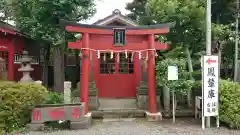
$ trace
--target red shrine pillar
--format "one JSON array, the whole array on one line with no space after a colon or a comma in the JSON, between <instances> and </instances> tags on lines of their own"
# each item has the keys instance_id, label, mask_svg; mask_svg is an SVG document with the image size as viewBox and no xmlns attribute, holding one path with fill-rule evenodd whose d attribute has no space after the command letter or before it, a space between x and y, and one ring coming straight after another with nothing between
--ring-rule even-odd
<instances>
[{"instance_id":1,"label":"red shrine pillar","mask_svg":"<svg viewBox=\"0 0 240 135\"><path fill-rule=\"evenodd\" d=\"M82 75L81 73L80 84L80 92L81 90L80 97L81 95L80 100L80 101L85 103L84 109L86 115L88 112L88 96L89 86L88 88L89 82L89 66L90 62L89 55L89 50L87 49L83 49L82 52L81 67L81 71ZM83 33L83 37L82 42L83 40L82 48L89 48L89 33Z\"/></svg>"},{"instance_id":2,"label":"red shrine pillar","mask_svg":"<svg viewBox=\"0 0 240 135\"><path fill-rule=\"evenodd\" d=\"M8 53L8 80L10 81L14 81L14 55L13 50L9 50Z\"/></svg>"},{"instance_id":3,"label":"red shrine pillar","mask_svg":"<svg viewBox=\"0 0 240 135\"><path fill-rule=\"evenodd\" d=\"M156 85L155 68L155 51L153 50L149 50L148 53L149 58L148 61L148 95L149 109L150 113L155 113L157 112L156 101ZM154 49L154 45L155 41L154 34L150 34L149 36L148 34L148 48L150 49Z\"/></svg>"}]
</instances>

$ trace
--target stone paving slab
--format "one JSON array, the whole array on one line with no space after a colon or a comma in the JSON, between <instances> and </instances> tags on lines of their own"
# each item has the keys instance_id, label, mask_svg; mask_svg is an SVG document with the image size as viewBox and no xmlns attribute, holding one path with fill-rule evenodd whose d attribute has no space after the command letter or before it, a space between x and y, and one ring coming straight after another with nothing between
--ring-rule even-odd
<instances>
[{"instance_id":1,"label":"stone paving slab","mask_svg":"<svg viewBox=\"0 0 240 135\"><path fill-rule=\"evenodd\" d=\"M134 119L136 120L130 122L122 121L114 122L110 122L94 121L94 123L91 128L90 128L86 130L71 130L47 132L31 132L24 134L27 135L240 135L240 130L231 130L227 128L223 127L218 128L212 127L214 128L205 129L205 131L202 130L200 122L195 120L191 118L192 119L180 119L182 120L177 119L176 123L174 125L171 120L164 120L158 123L150 122L148 122L144 119Z\"/></svg>"}]
</instances>

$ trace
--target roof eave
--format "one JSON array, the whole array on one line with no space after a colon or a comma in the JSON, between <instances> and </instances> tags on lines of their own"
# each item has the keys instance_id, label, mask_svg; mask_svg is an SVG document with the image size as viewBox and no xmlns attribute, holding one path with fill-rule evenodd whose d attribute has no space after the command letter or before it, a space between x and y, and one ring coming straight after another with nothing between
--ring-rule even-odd
<instances>
[{"instance_id":1,"label":"roof eave","mask_svg":"<svg viewBox=\"0 0 240 135\"><path fill-rule=\"evenodd\" d=\"M158 24L152 25L136 26L107 26L95 25L83 24L70 21L62 20L59 21L60 25L61 26L65 28L67 26L74 26L84 28L92 28L103 29L110 30L116 28L125 28L127 30L138 30L151 29L166 28L171 28L175 26L175 22L167 23Z\"/></svg>"}]
</instances>

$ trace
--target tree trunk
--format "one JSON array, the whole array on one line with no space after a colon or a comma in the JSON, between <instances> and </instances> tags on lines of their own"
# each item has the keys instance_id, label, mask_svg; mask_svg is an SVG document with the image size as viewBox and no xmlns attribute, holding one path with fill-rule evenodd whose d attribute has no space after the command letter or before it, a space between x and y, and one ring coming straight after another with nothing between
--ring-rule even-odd
<instances>
[{"instance_id":1,"label":"tree trunk","mask_svg":"<svg viewBox=\"0 0 240 135\"><path fill-rule=\"evenodd\" d=\"M44 54L43 52L44 58L43 72L42 76L43 75L42 79L43 77L43 85L46 87L48 87L48 68L49 64L50 52L50 46L49 43L45 49L44 47Z\"/></svg>"},{"instance_id":2,"label":"tree trunk","mask_svg":"<svg viewBox=\"0 0 240 135\"><path fill-rule=\"evenodd\" d=\"M167 114L169 114L170 110L170 91L168 87L166 86L164 86L163 89L163 95L164 109Z\"/></svg>"},{"instance_id":3,"label":"tree trunk","mask_svg":"<svg viewBox=\"0 0 240 135\"><path fill-rule=\"evenodd\" d=\"M193 80L192 74L193 70L192 62L190 52L188 47L185 48L185 54L186 52L188 67L191 81L192 80ZM192 100L192 91L190 90L189 89L187 97L188 107L190 108L192 105L191 98Z\"/></svg>"},{"instance_id":4,"label":"tree trunk","mask_svg":"<svg viewBox=\"0 0 240 135\"><path fill-rule=\"evenodd\" d=\"M65 91L64 90L64 82L65 78L64 67L64 50L62 46L61 45L59 46L54 48L54 53L53 51L54 57L53 56L54 66L54 91L61 92Z\"/></svg>"}]
</instances>

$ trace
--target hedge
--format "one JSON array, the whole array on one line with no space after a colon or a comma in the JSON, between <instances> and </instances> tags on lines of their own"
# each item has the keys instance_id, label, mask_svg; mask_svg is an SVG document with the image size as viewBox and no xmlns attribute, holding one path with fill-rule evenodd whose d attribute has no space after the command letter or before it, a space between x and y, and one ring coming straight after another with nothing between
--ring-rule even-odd
<instances>
[{"instance_id":1,"label":"hedge","mask_svg":"<svg viewBox=\"0 0 240 135\"><path fill-rule=\"evenodd\" d=\"M222 80L220 84L220 108L219 112L220 116L220 120L232 128L240 128L240 85L236 83L232 82L228 80Z\"/></svg>"},{"instance_id":2,"label":"hedge","mask_svg":"<svg viewBox=\"0 0 240 135\"><path fill-rule=\"evenodd\" d=\"M48 92L46 88L38 84L21 84L13 82L0 82L0 132L4 130L8 132L19 128L24 126L25 124L29 122L30 118L30 114L31 110L35 105L40 104L46 101L45 97L48 97Z\"/></svg>"},{"instance_id":3,"label":"hedge","mask_svg":"<svg viewBox=\"0 0 240 135\"><path fill-rule=\"evenodd\" d=\"M230 128L240 128L240 85L229 80L221 80L220 83L219 96L220 94L219 100L219 104L220 106L219 111L220 121L223 123L227 124ZM202 81L197 81L193 84L195 85L191 88L194 90L201 90L202 85L201 82Z\"/></svg>"}]
</instances>

